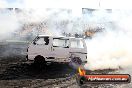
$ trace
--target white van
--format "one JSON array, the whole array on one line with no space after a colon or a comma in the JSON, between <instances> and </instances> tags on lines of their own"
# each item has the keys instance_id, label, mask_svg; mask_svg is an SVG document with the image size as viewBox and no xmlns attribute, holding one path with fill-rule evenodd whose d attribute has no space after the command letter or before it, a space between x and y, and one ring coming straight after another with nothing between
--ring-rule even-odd
<instances>
[{"instance_id":1,"label":"white van","mask_svg":"<svg viewBox=\"0 0 132 88\"><path fill-rule=\"evenodd\" d=\"M86 63L87 61L87 48L85 42L82 38L66 37L61 37L63 36L58 37L42 35L38 35L28 47L27 52L27 59L30 60L34 61L35 63L39 63L54 62L54 61L61 62L70 62L70 61L74 62L78 64Z\"/></svg>"}]
</instances>

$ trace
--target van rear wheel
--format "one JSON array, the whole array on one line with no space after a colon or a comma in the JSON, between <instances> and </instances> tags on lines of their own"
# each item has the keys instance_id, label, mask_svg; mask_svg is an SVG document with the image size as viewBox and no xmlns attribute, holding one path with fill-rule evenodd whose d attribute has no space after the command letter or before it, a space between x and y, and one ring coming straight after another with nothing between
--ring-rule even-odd
<instances>
[{"instance_id":1,"label":"van rear wheel","mask_svg":"<svg viewBox=\"0 0 132 88\"><path fill-rule=\"evenodd\" d=\"M74 69L78 69L79 66L82 65L82 61L80 57L73 57L75 58L71 58L70 64Z\"/></svg>"}]
</instances>

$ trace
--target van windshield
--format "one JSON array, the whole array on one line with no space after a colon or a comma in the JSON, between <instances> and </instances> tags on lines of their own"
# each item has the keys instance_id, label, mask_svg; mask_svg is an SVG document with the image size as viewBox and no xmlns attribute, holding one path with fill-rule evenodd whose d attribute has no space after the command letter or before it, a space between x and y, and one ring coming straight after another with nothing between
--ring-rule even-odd
<instances>
[{"instance_id":1,"label":"van windshield","mask_svg":"<svg viewBox=\"0 0 132 88\"><path fill-rule=\"evenodd\" d=\"M53 47L61 47L68 48L69 46L69 39L56 38L54 38L53 41Z\"/></svg>"}]
</instances>

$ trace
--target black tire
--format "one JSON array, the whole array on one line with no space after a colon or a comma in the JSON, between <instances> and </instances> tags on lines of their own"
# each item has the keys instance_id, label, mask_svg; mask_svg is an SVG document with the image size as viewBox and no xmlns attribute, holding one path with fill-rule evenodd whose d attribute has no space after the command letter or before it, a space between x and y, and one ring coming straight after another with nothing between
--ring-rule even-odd
<instances>
[{"instance_id":1,"label":"black tire","mask_svg":"<svg viewBox=\"0 0 132 88\"><path fill-rule=\"evenodd\" d=\"M34 60L34 63L35 67L40 68L41 69L45 67L46 63L45 58L44 57L39 55L40 56L36 56Z\"/></svg>"}]
</instances>

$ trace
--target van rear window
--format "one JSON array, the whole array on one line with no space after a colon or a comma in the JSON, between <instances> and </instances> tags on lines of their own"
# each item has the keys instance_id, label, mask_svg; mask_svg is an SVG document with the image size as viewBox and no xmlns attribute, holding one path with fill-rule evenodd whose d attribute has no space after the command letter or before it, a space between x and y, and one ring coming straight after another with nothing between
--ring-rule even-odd
<instances>
[{"instance_id":1,"label":"van rear window","mask_svg":"<svg viewBox=\"0 0 132 88\"><path fill-rule=\"evenodd\" d=\"M71 40L71 46L69 47L74 48L84 48L83 42L80 40Z\"/></svg>"}]
</instances>

